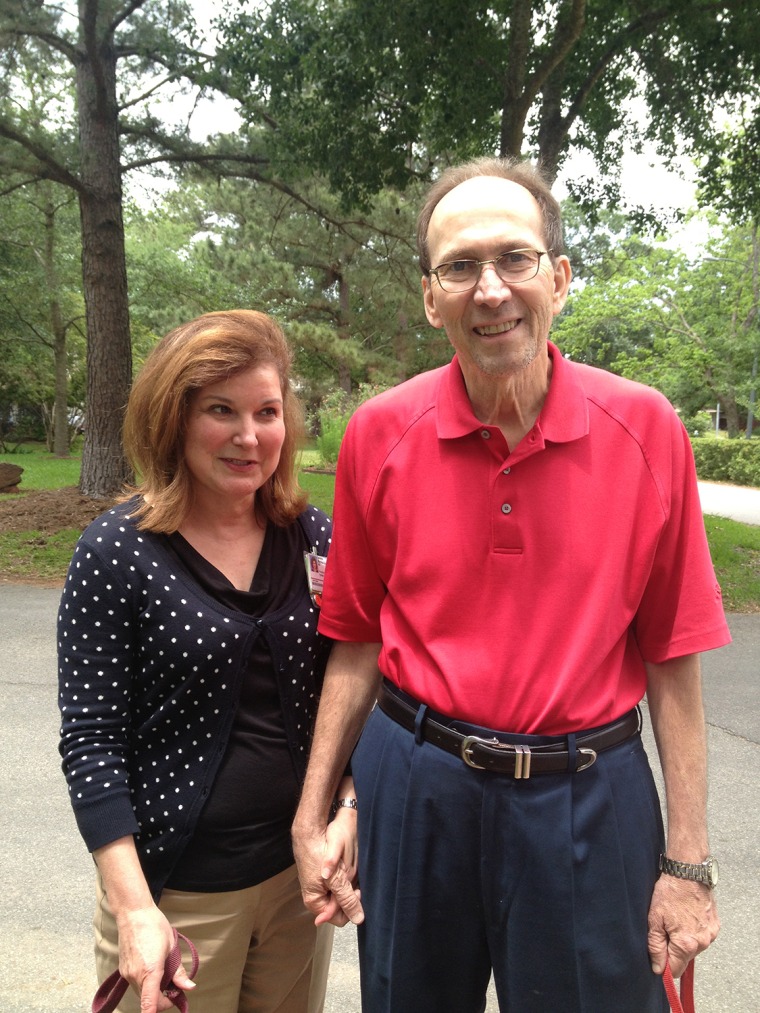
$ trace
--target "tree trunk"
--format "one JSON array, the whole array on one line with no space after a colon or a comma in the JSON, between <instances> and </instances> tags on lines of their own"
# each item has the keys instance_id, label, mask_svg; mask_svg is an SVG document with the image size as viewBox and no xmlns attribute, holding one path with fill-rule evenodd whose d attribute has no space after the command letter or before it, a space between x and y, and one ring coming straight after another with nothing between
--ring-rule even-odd
<instances>
[{"instance_id":1,"label":"tree trunk","mask_svg":"<svg viewBox=\"0 0 760 1013\"><path fill-rule=\"evenodd\" d=\"M516 0L512 7L508 40L508 55L503 90L500 130L500 142L499 155L519 158L522 152L525 123L529 108L525 90L528 68L528 56L530 47L532 2L528 0Z\"/></svg>"},{"instance_id":2,"label":"tree trunk","mask_svg":"<svg viewBox=\"0 0 760 1013\"><path fill-rule=\"evenodd\" d=\"M341 339L348 339L350 335L350 297L349 286L346 274L342 268L336 274L339 291L339 303L340 315L338 323L338 334ZM352 385L350 368L346 360L340 360L339 365L339 385L347 394L351 393Z\"/></svg>"},{"instance_id":3,"label":"tree trunk","mask_svg":"<svg viewBox=\"0 0 760 1013\"><path fill-rule=\"evenodd\" d=\"M66 457L69 451L68 402L68 385L66 343L66 328L63 322L56 262L55 239L55 209L51 203L45 207L45 229L44 268L48 293L50 326L53 339L55 396L52 420L52 452L57 457Z\"/></svg>"},{"instance_id":4,"label":"tree trunk","mask_svg":"<svg viewBox=\"0 0 760 1013\"><path fill-rule=\"evenodd\" d=\"M80 140L82 189L80 196L83 282L87 327L87 399L80 488L84 495L106 499L118 493L131 476L122 448L122 420L131 380L131 351L123 219L118 110L116 95L116 57L108 28L108 13L99 5L80 0L80 31L82 47L76 78Z\"/></svg>"},{"instance_id":5,"label":"tree trunk","mask_svg":"<svg viewBox=\"0 0 760 1013\"><path fill-rule=\"evenodd\" d=\"M66 331L62 323L60 302L51 307L54 343L54 379L55 397L52 422L53 428L53 454L57 457L68 457L70 446L70 431L68 415L68 385Z\"/></svg>"},{"instance_id":6,"label":"tree trunk","mask_svg":"<svg viewBox=\"0 0 760 1013\"><path fill-rule=\"evenodd\" d=\"M736 401L733 399L722 401L722 407L726 423L728 437L732 439L737 438L741 433L741 428L739 410Z\"/></svg>"}]
</instances>

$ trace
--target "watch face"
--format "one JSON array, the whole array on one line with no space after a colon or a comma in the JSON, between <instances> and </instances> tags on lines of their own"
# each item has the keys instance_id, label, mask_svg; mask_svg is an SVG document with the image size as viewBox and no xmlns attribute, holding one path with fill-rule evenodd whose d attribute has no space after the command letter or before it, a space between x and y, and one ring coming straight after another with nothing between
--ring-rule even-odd
<instances>
[{"instance_id":1,"label":"watch face","mask_svg":"<svg viewBox=\"0 0 760 1013\"><path fill-rule=\"evenodd\" d=\"M719 869L717 860L714 858L710 858L705 863L707 872L709 885L714 888L717 886L719 877Z\"/></svg>"}]
</instances>

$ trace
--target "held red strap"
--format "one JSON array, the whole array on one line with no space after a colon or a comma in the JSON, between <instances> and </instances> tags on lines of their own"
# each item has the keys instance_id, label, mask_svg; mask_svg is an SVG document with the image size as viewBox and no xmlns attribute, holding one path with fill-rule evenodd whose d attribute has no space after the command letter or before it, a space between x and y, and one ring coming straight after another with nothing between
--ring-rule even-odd
<instances>
[{"instance_id":1,"label":"held red strap","mask_svg":"<svg viewBox=\"0 0 760 1013\"><path fill-rule=\"evenodd\" d=\"M694 961L692 960L687 966L680 979L680 998L678 993L669 963L667 963L663 977L664 984L672 1013L695 1013L694 998Z\"/></svg>"},{"instance_id":2,"label":"held red strap","mask_svg":"<svg viewBox=\"0 0 760 1013\"><path fill-rule=\"evenodd\" d=\"M184 992L173 984L172 979L181 963L181 955L179 940L183 941L190 951L192 962L188 975L193 980L199 967L199 958L196 948L190 939L174 930L174 943L165 963L160 987L163 994L169 998L180 1013L188 1013L188 1002ZM94 997L91 1009L92 1013L113 1013L129 987L127 980L122 977L118 969L102 982Z\"/></svg>"}]
</instances>

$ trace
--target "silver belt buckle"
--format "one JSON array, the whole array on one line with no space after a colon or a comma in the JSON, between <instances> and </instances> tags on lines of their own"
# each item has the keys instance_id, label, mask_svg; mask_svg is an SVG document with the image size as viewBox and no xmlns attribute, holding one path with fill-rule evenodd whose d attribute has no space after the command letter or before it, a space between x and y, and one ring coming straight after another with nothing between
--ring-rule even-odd
<instances>
[{"instance_id":1,"label":"silver belt buckle","mask_svg":"<svg viewBox=\"0 0 760 1013\"><path fill-rule=\"evenodd\" d=\"M586 770L596 762L597 756L597 752L590 748L581 748L579 747L577 751L586 758L583 761L576 769L576 773Z\"/></svg>"},{"instance_id":2,"label":"silver belt buckle","mask_svg":"<svg viewBox=\"0 0 760 1013\"><path fill-rule=\"evenodd\" d=\"M530 775L531 757L530 747L522 745L514 745L503 743L496 739L485 739L472 735L464 737L460 747L460 753L463 760L467 765L475 769L488 769L474 761L472 754L472 747L477 744L503 751L514 752L515 756L515 766L514 779L529 779Z\"/></svg>"}]
</instances>

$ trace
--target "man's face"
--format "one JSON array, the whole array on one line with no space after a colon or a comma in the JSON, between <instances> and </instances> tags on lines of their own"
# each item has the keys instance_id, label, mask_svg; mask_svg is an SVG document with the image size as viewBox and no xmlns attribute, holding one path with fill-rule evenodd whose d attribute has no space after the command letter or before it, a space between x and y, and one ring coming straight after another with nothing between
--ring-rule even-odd
<instances>
[{"instance_id":1,"label":"man's face","mask_svg":"<svg viewBox=\"0 0 760 1013\"><path fill-rule=\"evenodd\" d=\"M542 257L535 279L511 286L500 279L492 264L484 266L477 287L462 293L444 292L434 275L422 280L425 310L432 327L444 328L458 356L466 381L511 376L534 364L538 367L546 363L548 334L554 316L559 313L566 301L571 271L566 257L560 257L554 265L548 257ZM530 193L520 185L497 177L477 177L459 185L442 198L432 216L427 236L432 266L463 259L488 260L512 249L546 250L540 207Z\"/></svg>"}]
</instances>

